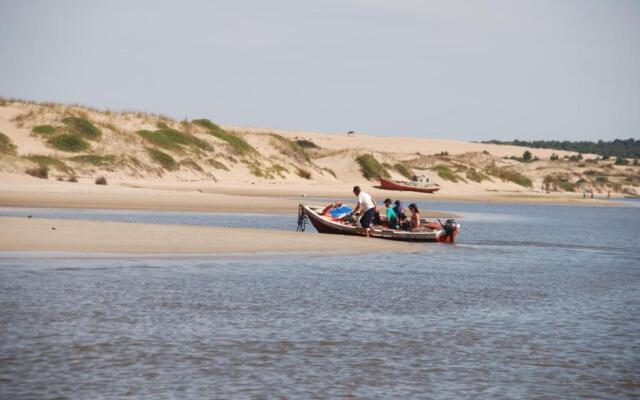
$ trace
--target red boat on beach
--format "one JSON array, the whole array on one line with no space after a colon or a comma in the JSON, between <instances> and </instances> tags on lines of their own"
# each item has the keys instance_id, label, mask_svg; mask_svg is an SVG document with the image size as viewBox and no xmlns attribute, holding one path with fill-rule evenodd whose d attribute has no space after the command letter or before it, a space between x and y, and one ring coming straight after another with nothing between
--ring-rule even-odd
<instances>
[{"instance_id":1,"label":"red boat on beach","mask_svg":"<svg viewBox=\"0 0 640 400\"><path fill-rule=\"evenodd\" d=\"M440 185L426 181L414 180L416 181L399 181L387 179L380 177L380 184L381 188L388 190L406 191L410 191L426 193L432 193L440 190Z\"/></svg>"},{"instance_id":2,"label":"red boat on beach","mask_svg":"<svg viewBox=\"0 0 640 400\"><path fill-rule=\"evenodd\" d=\"M385 226L373 225L371 227L370 236L375 238L413 242L448 242L453 243L460 230L460 224L449 218L444 224L437 221L427 222L424 218L421 221L424 228L418 231L408 231L396 229L391 229ZM306 217L316 229L319 233L362 236L366 236L365 230L355 221L348 222L343 218L336 218L327 213L323 213L330 207L314 207L300 204L299 209L299 217L302 218ZM299 228L301 223L299 218Z\"/></svg>"}]
</instances>

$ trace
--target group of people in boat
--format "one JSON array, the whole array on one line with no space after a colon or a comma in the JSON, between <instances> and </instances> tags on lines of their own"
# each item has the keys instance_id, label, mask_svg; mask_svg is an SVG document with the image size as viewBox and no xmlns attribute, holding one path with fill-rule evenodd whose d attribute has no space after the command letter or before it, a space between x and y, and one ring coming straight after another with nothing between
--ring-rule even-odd
<instances>
[{"instance_id":1,"label":"group of people in boat","mask_svg":"<svg viewBox=\"0 0 640 400\"><path fill-rule=\"evenodd\" d=\"M410 204L408 208L411 214L408 218L400 200L392 201L389 197L383 201L386 209L384 215L381 215L374 198L369 194L361 190L360 186L355 186L352 191L357 198L357 206L346 216L351 217L359 212L360 216L360 224L366 231L368 237L372 224L377 225L384 226L391 229L400 229L410 231L417 231L422 230L420 215L418 207L415 203Z\"/></svg>"}]
</instances>

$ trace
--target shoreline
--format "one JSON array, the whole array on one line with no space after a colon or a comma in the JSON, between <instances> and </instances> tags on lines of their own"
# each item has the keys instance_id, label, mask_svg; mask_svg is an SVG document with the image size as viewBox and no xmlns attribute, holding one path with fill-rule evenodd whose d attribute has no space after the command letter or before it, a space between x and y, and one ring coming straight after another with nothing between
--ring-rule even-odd
<instances>
[{"instance_id":1,"label":"shoreline","mask_svg":"<svg viewBox=\"0 0 640 400\"><path fill-rule=\"evenodd\" d=\"M413 244L365 238L333 235L307 234L295 232L260 229L209 227L177 225L36 218L16 217L0 217L0 251L9 252L27 252L31 251L48 252L100 253L121 254L184 254L188 255L213 254L256 254L268 252L283 253L299 253L310 252L340 255L392 251L415 251L422 248Z\"/></svg>"},{"instance_id":2,"label":"shoreline","mask_svg":"<svg viewBox=\"0 0 640 400\"><path fill-rule=\"evenodd\" d=\"M59 208L174 211L199 212L286 214L296 214L300 201L320 205L330 203L340 199L351 205L355 204L355 198L351 198L351 185L322 186L300 185L269 185L215 184L203 182L187 182L177 185L169 185L158 182L142 183L134 186L124 183L117 183L107 186L79 183L45 181L34 178L27 181L11 176L5 176L9 178L0 184L0 207L39 208ZM487 204L528 204L630 207L621 201L600 199L584 199L579 194L567 195L507 192L459 193L439 193L428 195L412 192L389 191L362 185L380 204L384 198L399 199L406 203L410 201L423 202L453 202ZM460 218L456 214L441 210L430 210L427 216L437 218Z\"/></svg>"}]
</instances>

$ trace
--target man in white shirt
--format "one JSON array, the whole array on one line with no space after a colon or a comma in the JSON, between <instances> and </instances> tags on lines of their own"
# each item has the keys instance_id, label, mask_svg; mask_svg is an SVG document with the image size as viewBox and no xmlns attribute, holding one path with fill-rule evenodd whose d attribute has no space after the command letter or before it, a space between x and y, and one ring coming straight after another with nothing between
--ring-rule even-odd
<instances>
[{"instance_id":1,"label":"man in white shirt","mask_svg":"<svg viewBox=\"0 0 640 400\"><path fill-rule=\"evenodd\" d=\"M361 215L360 222L362 226L366 231L366 236L368 237L371 229L370 227L375 215L377 208L375 201L370 194L361 191L360 186L356 186L352 189L354 194L358 199L358 203L354 209L351 214L352 215L359 211Z\"/></svg>"}]
</instances>

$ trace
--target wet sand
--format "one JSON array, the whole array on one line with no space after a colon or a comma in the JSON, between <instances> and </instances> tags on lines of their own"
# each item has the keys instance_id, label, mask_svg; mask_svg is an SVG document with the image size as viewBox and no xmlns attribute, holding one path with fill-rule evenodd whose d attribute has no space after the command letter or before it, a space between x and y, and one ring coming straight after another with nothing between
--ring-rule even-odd
<instances>
[{"instance_id":1,"label":"wet sand","mask_svg":"<svg viewBox=\"0 0 640 400\"><path fill-rule=\"evenodd\" d=\"M333 235L316 235L282 231L236 228L202 227L179 225L146 224L31 218L0 217L0 251L48 251L110 253L137 253L141 254L162 253L224 253L293 252L318 252L334 254L348 254L387 251L416 251L416 245L382 240Z\"/></svg>"}]
</instances>

